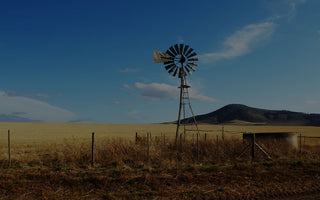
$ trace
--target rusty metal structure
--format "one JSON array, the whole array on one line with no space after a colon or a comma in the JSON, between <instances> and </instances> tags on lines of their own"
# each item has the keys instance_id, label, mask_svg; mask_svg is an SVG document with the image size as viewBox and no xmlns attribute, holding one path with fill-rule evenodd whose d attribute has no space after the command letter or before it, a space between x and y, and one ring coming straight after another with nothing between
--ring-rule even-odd
<instances>
[{"instance_id":1,"label":"rusty metal structure","mask_svg":"<svg viewBox=\"0 0 320 200\"><path fill-rule=\"evenodd\" d=\"M178 116L176 134L176 139L178 139L180 128L183 124L183 132L185 137L187 131L191 131L188 129L186 127L187 124L193 124L196 128L195 132L199 133L199 129L192 109L189 96L189 92L188 90L191 86L187 84L187 76L192 74L192 72L196 71L197 64L198 58L195 56L197 55L194 51L194 49L190 48L189 45L179 44L175 44L168 49L165 53L155 50L153 52L153 63L163 63L165 68L168 72L170 74L175 77L178 75L178 77L180 80L180 86L178 87L180 90L180 99ZM191 113L191 118L187 119L186 116L186 112L188 108Z\"/></svg>"}]
</instances>

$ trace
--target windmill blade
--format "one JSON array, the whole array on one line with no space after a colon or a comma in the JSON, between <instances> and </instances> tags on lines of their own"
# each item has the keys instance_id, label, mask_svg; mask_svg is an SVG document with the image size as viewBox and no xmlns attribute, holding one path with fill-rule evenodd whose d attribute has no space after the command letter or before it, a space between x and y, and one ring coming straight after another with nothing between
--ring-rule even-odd
<instances>
[{"instance_id":1,"label":"windmill blade","mask_svg":"<svg viewBox=\"0 0 320 200\"><path fill-rule=\"evenodd\" d=\"M174 46L177 53L178 54L180 54L179 46L180 45L176 44Z\"/></svg>"},{"instance_id":2,"label":"windmill blade","mask_svg":"<svg viewBox=\"0 0 320 200\"><path fill-rule=\"evenodd\" d=\"M170 59L174 59L175 56L171 51L167 50L166 52L169 56L170 54Z\"/></svg>"},{"instance_id":3,"label":"windmill blade","mask_svg":"<svg viewBox=\"0 0 320 200\"><path fill-rule=\"evenodd\" d=\"M186 56L188 56L193 50L194 49L190 48L185 55Z\"/></svg>"},{"instance_id":4,"label":"windmill blade","mask_svg":"<svg viewBox=\"0 0 320 200\"><path fill-rule=\"evenodd\" d=\"M194 66L198 66L198 64L197 63L189 62L187 63Z\"/></svg>"},{"instance_id":5,"label":"windmill blade","mask_svg":"<svg viewBox=\"0 0 320 200\"><path fill-rule=\"evenodd\" d=\"M180 48L179 51L180 49L180 54L183 54L183 49L184 45L182 44L180 44Z\"/></svg>"},{"instance_id":6,"label":"windmill blade","mask_svg":"<svg viewBox=\"0 0 320 200\"><path fill-rule=\"evenodd\" d=\"M177 54L173 47L172 45L169 49L170 49L170 51L174 54L174 58Z\"/></svg>"},{"instance_id":7,"label":"windmill blade","mask_svg":"<svg viewBox=\"0 0 320 200\"><path fill-rule=\"evenodd\" d=\"M198 55L194 52L190 55L186 57L188 58L192 57L196 55Z\"/></svg>"},{"instance_id":8,"label":"windmill blade","mask_svg":"<svg viewBox=\"0 0 320 200\"><path fill-rule=\"evenodd\" d=\"M189 61L198 61L198 58L191 58L189 59L187 60Z\"/></svg>"},{"instance_id":9,"label":"windmill blade","mask_svg":"<svg viewBox=\"0 0 320 200\"><path fill-rule=\"evenodd\" d=\"M183 52L183 55L185 55L187 50L189 47L189 45L185 45Z\"/></svg>"},{"instance_id":10,"label":"windmill blade","mask_svg":"<svg viewBox=\"0 0 320 200\"><path fill-rule=\"evenodd\" d=\"M195 71L197 70L193 67L189 65L186 66L193 71Z\"/></svg>"},{"instance_id":11,"label":"windmill blade","mask_svg":"<svg viewBox=\"0 0 320 200\"><path fill-rule=\"evenodd\" d=\"M164 62L164 65L170 64L175 62L173 61L175 60L170 60L166 62Z\"/></svg>"},{"instance_id":12,"label":"windmill blade","mask_svg":"<svg viewBox=\"0 0 320 200\"><path fill-rule=\"evenodd\" d=\"M175 77L177 73L178 69L178 67L175 67L175 70L173 76Z\"/></svg>"},{"instance_id":13,"label":"windmill blade","mask_svg":"<svg viewBox=\"0 0 320 200\"><path fill-rule=\"evenodd\" d=\"M185 70L190 74L188 75L192 75L192 72L188 69L190 68L185 67Z\"/></svg>"},{"instance_id":14,"label":"windmill blade","mask_svg":"<svg viewBox=\"0 0 320 200\"><path fill-rule=\"evenodd\" d=\"M165 65L165 69L168 70L174 66L176 65L174 63L166 66Z\"/></svg>"},{"instance_id":15,"label":"windmill blade","mask_svg":"<svg viewBox=\"0 0 320 200\"><path fill-rule=\"evenodd\" d=\"M175 66L169 70L168 73L171 74L175 69L177 72L177 67Z\"/></svg>"}]
</instances>

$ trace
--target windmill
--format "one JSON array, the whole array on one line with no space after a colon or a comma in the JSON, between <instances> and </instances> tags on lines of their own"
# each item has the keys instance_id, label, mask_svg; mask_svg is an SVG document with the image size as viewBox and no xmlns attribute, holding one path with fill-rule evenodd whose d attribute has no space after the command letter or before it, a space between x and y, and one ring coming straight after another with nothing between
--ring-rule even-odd
<instances>
[{"instance_id":1,"label":"windmill","mask_svg":"<svg viewBox=\"0 0 320 200\"><path fill-rule=\"evenodd\" d=\"M185 114L186 114L186 105L188 106L191 112L192 116L192 122L195 126L198 133L199 133L197 124L190 102L189 94L188 89L191 87L187 83L187 79L186 79L188 75L192 75L192 72L196 71L197 64L198 58L195 56L197 55L192 48L189 48L189 45L179 44L175 44L168 49L165 53L155 50L153 52L154 57L153 58L153 63L163 63L165 68L168 72L170 74L176 77L177 75L181 82L179 87L180 91L180 98L178 120L177 122L176 137L177 140L179 133L179 129L181 125L181 114L183 114L183 118L184 136L186 132L186 124L187 122Z\"/></svg>"}]
</instances>

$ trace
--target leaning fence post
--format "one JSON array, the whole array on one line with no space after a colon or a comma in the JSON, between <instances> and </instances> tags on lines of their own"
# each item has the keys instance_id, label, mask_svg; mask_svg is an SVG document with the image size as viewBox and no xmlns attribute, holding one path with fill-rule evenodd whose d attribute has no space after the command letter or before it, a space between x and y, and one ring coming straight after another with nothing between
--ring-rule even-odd
<instances>
[{"instance_id":1,"label":"leaning fence post","mask_svg":"<svg viewBox=\"0 0 320 200\"><path fill-rule=\"evenodd\" d=\"M11 165L11 151L10 136L10 128L8 131L8 160L9 164L8 162L9 168Z\"/></svg>"},{"instance_id":2,"label":"leaning fence post","mask_svg":"<svg viewBox=\"0 0 320 200\"><path fill-rule=\"evenodd\" d=\"M92 142L91 155L91 166L95 165L94 164L94 132L92 132Z\"/></svg>"}]
</instances>

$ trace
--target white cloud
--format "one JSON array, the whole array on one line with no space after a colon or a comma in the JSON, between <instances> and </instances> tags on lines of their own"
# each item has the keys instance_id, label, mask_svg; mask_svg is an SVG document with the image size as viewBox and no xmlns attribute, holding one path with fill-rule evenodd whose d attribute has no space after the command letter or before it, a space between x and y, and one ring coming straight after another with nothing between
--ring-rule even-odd
<instances>
[{"instance_id":1,"label":"white cloud","mask_svg":"<svg viewBox=\"0 0 320 200\"><path fill-rule=\"evenodd\" d=\"M141 97L152 100L165 99L174 99L178 98L178 89L176 86L172 86L167 84L161 83L155 83L147 84L139 83L135 83L135 85L134 87L142 92Z\"/></svg>"},{"instance_id":2,"label":"white cloud","mask_svg":"<svg viewBox=\"0 0 320 200\"><path fill-rule=\"evenodd\" d=\"M131 88L132 87L127 84L122 85L126 88L131 89Z\"/></svg>"},{"instance_id":3,"label":"white cloud","mask_svg":"<svg viewBox=\"0 0 320 200\"><path fill-rule=\"evenodd\" d=\"M13 96L18 97L23 97L38 98L49 98L49 95L45 94L37 93L34 91L25 91L21 92L11 91L5 91L5 94L8 96L15 97Z\"/></svg>"},{"instance_id":4,"label":"white cloud","mask_svg":"<svg viewBox=\"0 0 320 200\"><path fill-rule=\"evenodd\" d=\"M248 54L249 53L260 44L268 39L272 36L275 31L277 24L281 24L281 19L289 20L296 16L297 11L297 7L299 4L303 4L307 2L307 0L277 0L273 1L267 2L268 5L275 8L275 13L263 22L262 23L252 24L245 26L228 37L226 39L222 44L223 48L220 50L209 53L204 54L200 56L203 62L212 62L225 59L230 59Z\"/></svg>"},{"instance_id":5,"label":"white cloud","mask_svg":"<svg viewBox=\"0 0 320 200\"><path fill-rule=\"evenodd\" d=\"M289 13L286 15L283 16L288 18L288 20L289 20L295 16L297 11L297 6L298 4L302 4L307 2L307 0L289 0L288 3L290 7Z\"/></svg>"},{"instance_id":6,"label":"white cloud","mask_svg":"<svg viewBox=\"0 0 320 200\"><path fill-rule=\"evenodd\" d=\"M292 11L296 11L296 8L297 4L302 4L307 2L307 0L289 0L289 2L288 2L292 9Z\"/></svg>"},{"instance_id":7,"label":"white cloud","mask_svg":"<svg viewBox=\"0 0 320 200\"><path fill-rule=\"evenodd\" d=\"M127 88L131 89L135 89L141 91L141 97L145 99L153 100L168 99L166 100L178 99L179 97L179 88L176 86L169 85L164 83L156 83L146 84L140 83L136 82L134 86L123 85ZM205 96L201 94L194 88L190 88L189 91L189 97L194 100L210 102L215 101L213 98Z\"/></svg>"},{"instance_id":8,"label":"white cloud","mask_svg":"<svg viewBox=\"0 0 320 200\"><path fill-rule=\"evenodd\" d=\"M115 100L114 99L113 104L120 105L128 104L132 104L132 102L130 101L125 101Z\"/></svg>"},{"instance_id":9,"label":"white cloud","mask_svg":"<svg viewBox=\"0 0 320 200\"><path fill-rule=\"evenodd\" d=\"M276 24L272 22L263 22L265 23L253 24L247 25L230 36L223 42L223 46L222 50L215 52L205 54L200 56L205 62L216 61L224 59L229 59L244 55L249 53L259 44L269 38L273 34L275 30Z\"/></svg>"},{"instance_id":10,"label":"white cloud","mask_svg":"<svg viewBox=\"0 0 320 200\"><path fill-rule=\"evenodd\" d=\"M128 119L133 120L141 120L142 119L139 115L140 112L136 110L132 110L128 112L127 115Z\"/></svg>"},{"instance_id":11,"label":"white cloud","mask_svg":"<svg viewBox=\"0 0 320 200\"><path fill-rule=\"evenodd\" d=\"M268 21L272 21L284 19L289 21L293 18L294 18L297 12L297 7L299 4L303 4L307 2L307 0L271 0L265 2L267 6L268 7L273 10L274 14L268 19Z\"/></svg>"},{"instance_id":12,"label":"white cloud","mask_svg":"<svg viewBox=\"0 0 320 200\"><path fill-rule=\"evenodd\" d=\"M206 96L203 95L198 93L199 92L195 89L193 89L191 88L189 92L190 98L196 100L204 102L211 102L216 101L216 99Z\"/></svg>"},{"instance_id":13,"label":"white cloud","mask_svg":"<svg viewBox=\"0 0 320 200\"><path fill-rule=\"evenodd\" d=\"M309 100L304 103L311 105L318 104L320 102L313 100Z\"/></svg>"},{"instance_id":14,"label":"white cloud","mask_svg":"<svg viewBox=\"0 0 320 200\"><path fill-rule=\"evenodd\" d=\"M57 107L51 105L47 103L37 100L28 97L9 95L5 92L0 92L0 108L1 114L6 115L16 115L17 117L21 117L32 120L37 120L47 122L65 122L73 120L77 118L75 114L70 111Z\"/></svg>"}]
</instances>

